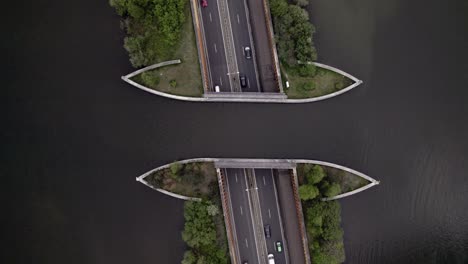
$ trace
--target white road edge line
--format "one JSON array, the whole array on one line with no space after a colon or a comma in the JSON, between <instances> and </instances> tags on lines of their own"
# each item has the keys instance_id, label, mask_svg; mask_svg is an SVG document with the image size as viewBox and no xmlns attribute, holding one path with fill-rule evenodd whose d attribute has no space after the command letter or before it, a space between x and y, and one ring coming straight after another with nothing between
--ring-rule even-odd
<instances>
[{"instance_id":1,"label":"white road edge line","mask_svg":"<svg viewBox=\"0 0 468 264\"><path fill-rule=\"evenodd\" d=\"M226 177L226 183L229 196L229 199L230 215L232 219L233 223L232 227L236 243L238 244L238 239L236 230L235 225L235 221L233 211L232 203L231 199L229 183L227 170L225 169L224 168ZM237 256L240 260L240 250L238 246L235 247L236 249Z\"/></svg>"},{"instance_id":2,"label":"white road edge line","mask_svg":"<svg viewBox=\"0 0 468 264\"><path fill-rule=\"evenodd\" d=\"M250 208L251 221L252 225L254 238L258 261L260 261L257 263L262 263L261 259L259 254L258 243L255 232L255 222L253 214L252 208ZM247 192L248 201L249 203L249 208L251 205L251 201L250 194L251 193ZM244 174L246 182L246 186L248 184L247 181L247 176L246 169L244 169Z\"/></svg>"}]
</instances>

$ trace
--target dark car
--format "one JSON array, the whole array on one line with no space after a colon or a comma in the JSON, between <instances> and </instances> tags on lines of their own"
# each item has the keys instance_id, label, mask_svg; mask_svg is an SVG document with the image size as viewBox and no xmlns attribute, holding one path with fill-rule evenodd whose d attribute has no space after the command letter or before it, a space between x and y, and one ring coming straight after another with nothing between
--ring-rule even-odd
<instances>
[{"instance_id":1,"label":"dark car","mask_svg":"<svg viewBox=\"0 0 468 264\"><path fill-rule=\"evenodd\" d=\"M270 225L265 225L264 229L266 238L270 238L271 236L271 234Z\"/></svg>"},{"instance_id":2,"label":"dark car","mask_svg":"<svg viewBox=\"0 0 468 264\"><path fill-rule=\"evenodd\" d=\"M246 87L247 85L247 79L245 75L241 74L240 76L239 74L240 83L241 87Z\"/></svg>"},{"instance_id":3,"label":"dark car","mask_svg":"<svg viewBox=\"0 0 468 264\"><path fill-rule=\"evenodd\" d=\"M244 52L245 56L247 59L251 59L252 55L252 53L251 48L247 46L247 47L244 48Z\"/></svg>"}]
</instances>

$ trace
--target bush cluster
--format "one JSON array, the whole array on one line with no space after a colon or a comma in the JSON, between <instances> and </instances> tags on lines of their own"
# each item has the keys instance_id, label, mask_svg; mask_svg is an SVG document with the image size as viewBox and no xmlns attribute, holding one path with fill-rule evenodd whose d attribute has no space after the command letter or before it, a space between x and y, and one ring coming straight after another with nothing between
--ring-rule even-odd
<instances>
[{"instance_id":1,"label":"bush cluster","mask_svg":"<svg viewBox=\"0 0 468 264\"><path fill-rule=\"evenodd\" d=\"M303 178L303 183L299 188L299 195L306 213L305 217L307 233L309 238L309 248L311 252L312 263L317 264L336 264L344 262L345 256L343 242L343 231L341 227L340 207L337 201L329 201L325 202L321 201L321 197L331 197L337 195L341 192L341 186L337 183L330 183L325 171L323 167L319 165L305 164L298 168L298 172Z\"/></svg>"},{"instance_id":2,"label":"bush cluster","mask_svg":"<svg viewBox=\"0 0 468 264\"><path fill-rule=\"evenodd\" d=\"M270 0L270 8L273 21L278 54L278 56L281 62L290 68L295 68L300 73L305 74L309 77L313 77L315 74L315 65L299 64L299 62L304 63L314 61L316 60L317 56L316 50L313 44L312 35L315 31L314 26L310 23L307 11L301 7L307 5L307 1L299 0L295 0L296 4L288 4L288 0Z\"/></svg>"},{"instance_id":3,"label":"bush cluster","mask_svg":"<svg viewBox=\"0 0 468 264\"><path fill-rule=\"evenodd\" d=\"M124 19L122 24L128 35L124 41L124 47L129 52L131 64L135 67L146 66L162 60L167 60L171 56L175 49L173 47L178 44L180 37L182 26L186 19L185 14L187 5L187 1L183 0L110 0L110 5L114 7L119 15L123 17Z\"/></svg>"},{"instance_id":4,"label":"bush cluster","mask_svg":"<svg viewBox=\"0 0 468 264\"><path fill-rule=\"evenodd\" d=\"M300 198L304 201L311 200L315 198L326 197L332 197L337 195L341 193L341 188L339 183L332 182L331 184L326 176L326 172L321 165L304 164L300 169L299 174L303 175L304 179L303 183L299 188L299 194Z\"/></svg>"},{"instance_id":5,"label":"bush cluster","mask_svg":"<svg viewBox=\"0 0 468 264\"><path fill-rule=\"evenodd\" d=\"M227 255L224 246L218 244L217 239L216 228L214 218L219 212L216 206L207 201L197 202L189 201L185 203L184 212L185 223L182 235L183 240L185 241L189 248L185 253L181 264L197 264L201 263L206 264L224 264L228 263Z\"/></svg>"}]
</instances>

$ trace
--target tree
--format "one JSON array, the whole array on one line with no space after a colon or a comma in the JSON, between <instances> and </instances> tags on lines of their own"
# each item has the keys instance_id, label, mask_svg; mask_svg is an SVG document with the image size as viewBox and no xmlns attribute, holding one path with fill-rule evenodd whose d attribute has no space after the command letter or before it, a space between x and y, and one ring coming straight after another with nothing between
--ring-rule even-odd
<instances>
[{"instance_id":1,"label":"tree","mask_svg":"<svg viewBox=\"0 0 468 264\"><path fill-rule=\"evenodd\" d=\"M303 200L305 201L313 199L318 196L319 192L318 188L315 186L308 184L304 185L301 185L299 188L299 197Z\"/></svg>"},{"instance_id":2,"label":"tree","mask_svg":"<svg viewBox=\"0 0 468 264\"><path fill-rule=\"evenodd\" d=\"M332 197L337 195L341 193L341 188L339 184L337 183L333 183L329 184L327 181L326 187L324 189L324 195L327 197Z\"/></svg>"},{"instance_id":3,"label":"tree","mask_svg":"<svg viewBox=\"0 0 468 264\"><path fill-rule=\"evenodd\" d=\"M184 229L182 233L182 237L189 247L197 248L210 245L216 243L216 233L214 223L212 217L208 213L207 207L209 203L205 202L194 202L190 201L185 203L185 207L184 212L185 222Z\"/></svg>"},{"instance_id":4,"label":"tree","mask_svg":"<svg viewBox=\"0 0 468 264\"><path fill-rule=\"evenodd\" d=\"M218 207L216 205L212 204L207 207L208 215L213 216L217 215L219 212Z\"/></svg>"},{"instance_id":5,"label":"tree","mask_svg":"<svg viewBox=\"0 0 468 264\"><path fill-rule=\"evenodd\" d=\"M192 250L189 250L184 253L184 257L181 263L182 264L196 264L197 260L197 258L195 254L194 254Z\"/></svg>"},{"instance_id":6,"label":"tree","mask_svg":"<svg viewBox=\"0 0 468 264\"><path fill-rule=\"evenodd\" d=\"M183 163L182 165L180 162L176 162L170 165L171 174L172 173L174 175L179 175L179 174L181 171L183 167Z\"/></svg>"},{"instance_id":7,"label":"tree","mask_svg":"<svg viewBox=\"0 0 468 264\"><path fill-rule=\"evenodd\" d=\"M309 171L305 172L306 174L307 183L310 184L316 184L320 182L326 175L326 174L322 166L318 165L313 165L311 169Z\"/></svg>"}]
</instances>

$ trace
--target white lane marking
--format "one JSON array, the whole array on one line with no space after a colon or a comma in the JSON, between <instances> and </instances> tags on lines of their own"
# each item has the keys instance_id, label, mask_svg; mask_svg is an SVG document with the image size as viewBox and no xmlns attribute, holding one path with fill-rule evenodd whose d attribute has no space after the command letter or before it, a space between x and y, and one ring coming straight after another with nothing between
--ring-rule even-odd
<instances>
[{"instance_id":1,"label":"white lane marking","mask_svg":"<svg viewBox=\"0 0 468 264\"><path fill-rule=\"evenodd\" d=\"M221 76L219 77L220 83L221 87L223 84ZM237 181L237 173L236 175L236 183Z\"/></svg>"},{"instance_id":2,"label":"white lane marking","mask_svg":"<svg viewBox=\"0 0 468 264\"><path fill-rule=\"evenodd\" d=\"M271 212L269 208L268 211L269 218L271 218Z\"/></svg>"},{"instance_id":3,"label":"white lane marking","mask_svg":"<svg viewBox=\"0 0 468 264\"><path fill-rule=\"evenodd\" d=\"M243 209L241 205L240 208L241 215L243 215Z\"/></svg>"},{"instance_id":4,"label":"white lane marking","mask_svg":"<svg viewBox=\"0 0 468 264\"><path fill-rule=\"evenodd\" d=\"M238 181L237 172L236 174L235 172L235 177L237 183ZM221 81L221 76L220 79Z\"/></svg>"},{"instance_id":5,"label":"white lane marking","mask_svg":"<svg viewBox=\"0 0 468 264\"><path fill-rule=\"evenodd\" d=\"M237 19L239 25L240 23L240 21L239 14L237 14Z\"/></svg>"},{"instance_id":6,"label":"white lane marking","mask_svg":"<svg viewBox=\"0 0 468 264\"><path fill-rule=\"evenodd\" d=\"M216 54L217 52L217 48L216 43L214 43L214 48Z\"/></svg>"},{"instance_id":7,"label":"white lane marking","mask_svg":"<svg viewBox=\"0 0 468 264\"><path fill-rule=\"evenodd\" d=\"M248 249L248 241L249 240L245 239L246 246Z\"/></svg>"},{"instance_id":8,"label":"white lane marking","mask_svg":"<svg viewBox=\"0 0 468 264\"><path fill-rule=\"evenodd\" d=\"M250 87L250 82L248 77L247 79L247 85L249 89Z\"/></svg>"},{"instance_id":9,"label":"white lane marking","mask_svg":"<svg viewBox=\"0 0 468 264\"><path fill-rule=\"evenodd\" d=\"M212 18L211 11L209 14L210 22L212 22Z\"/></svg>"},{"instance_id":10,"label":"white lane marking","mask_svg":"<svg viewBox=\"0 0 468 264\"><path fill-rule=\"evenodd\" d=\"M265 186L266 184L266 182L264 174L263 176L263 182Z\"/></svg>"}]
</instances>

